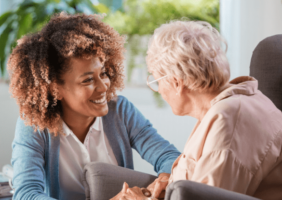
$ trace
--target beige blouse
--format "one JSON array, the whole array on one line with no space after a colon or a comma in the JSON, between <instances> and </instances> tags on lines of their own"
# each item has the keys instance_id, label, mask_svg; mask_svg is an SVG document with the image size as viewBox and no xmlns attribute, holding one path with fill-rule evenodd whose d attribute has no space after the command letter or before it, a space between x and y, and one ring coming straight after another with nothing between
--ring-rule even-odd
<instances>
[{"instance_id":1,"label":"beige blouse","mask_svg":"<svg viewBox=\"0 0 282 200\"><path fill-rule=\"evenodd\" d=\"M183 152L174 163L172 167L172 173L170 179L170 183L178 180L190 180L257 197L262 199L273 200L282 199L282 156L281 152L282 140L282 114L269 99L258 90L258 83L256 79L246 76L244 77L239 77L230 82L234 85L223 91L211 101L211 107L202 120L203 121L197 123L186 144Z\"/></svg>"}]
</instances>

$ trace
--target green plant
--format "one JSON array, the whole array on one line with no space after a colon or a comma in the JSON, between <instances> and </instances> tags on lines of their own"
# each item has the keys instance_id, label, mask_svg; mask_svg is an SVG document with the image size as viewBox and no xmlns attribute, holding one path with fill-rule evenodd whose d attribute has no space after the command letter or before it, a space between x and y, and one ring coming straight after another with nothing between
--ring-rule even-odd
<instances>
[{"instance_id":1,"label":"green plant","mask_svg":"<svg viewBox=\"0 0 282 200\"><path fill-rule=\"evenodd\" d=\"M197 4L192 0L154 0L156 1L146 0L142 1L138 0L125 0L124 7L123 11L119 11L111 13L105 18L105 22L107 22L116 29L119 33L128 35L129 36L137 34L138 35L143 35L152 34L154 30L162 24L176 19L186 18L190 20L197 20L206 21L210 23L219 30L219 0L197 0Z\"/></svg>"},{"instance_id":2,"label":"green plant","mask_svg":"<svg viewBox=\"0 0 282 200\"><path fill-rule=\"evenodd\" d=\"M6 12L0 16L0 35L0 66L2 78L5 74L5 64L8 56L15 45L17 40L27 33L32 33L37 31L41 29L45 23L49 21L50 17L55 13L59 13L63 11L71 14L84 12L88 14L95 13L107 13L111 10L102 2L106 1L107 5L112 5L109 0L99 1L102 3L95 5L89 0L25 0L18 4L15 10L11 10Z\"/></svg>"}]
</instances>

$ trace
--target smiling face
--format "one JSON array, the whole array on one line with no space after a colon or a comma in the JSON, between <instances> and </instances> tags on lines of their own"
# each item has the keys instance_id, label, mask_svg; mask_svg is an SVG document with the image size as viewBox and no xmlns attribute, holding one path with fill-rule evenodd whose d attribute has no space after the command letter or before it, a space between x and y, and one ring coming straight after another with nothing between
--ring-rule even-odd
<instances>
[{"instance_id":1,"label":"smiling face","mask_svg":"<svg viewBox=\"0 0 282 200\"><path fill-rule=\"evenodd\" d=\"M88 60L80 58L72 58L70 64L70 70L63 75L62 78L64 80L64 84L58 86L59 92L59 100L61 101L63 109L63 116L72 116L90 118L94 117L103 116L108 113L108 107L106 97L106 93L110 86L110 80L107 75L106 70L99 58L96 57Z\"/></svg>"}]
</instances>

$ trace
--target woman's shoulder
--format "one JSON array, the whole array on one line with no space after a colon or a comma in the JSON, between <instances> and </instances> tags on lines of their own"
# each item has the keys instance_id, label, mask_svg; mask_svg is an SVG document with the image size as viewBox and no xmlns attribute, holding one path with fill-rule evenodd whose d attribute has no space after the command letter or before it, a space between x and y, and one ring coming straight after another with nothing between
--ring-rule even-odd
<instances>
[{"instance_id":1,"label":"woman's shoulder","mask_svg":"<svg viewBox=\"0 0 282 200\"><path fill-rule=\"evenodd\" d=\"M15 133L14 142L29 143L35 142L38 143L43 143L48 139L46 131L49 132L46 130L41 131L32 126L26 125L24 120L19 117L18 118L16 125Z\"/></svg>"},{"instance_id":2,"label":"woman's shoulder","mask_svg":"<svg viewBox=\"0 0 282 200\"><path fill-rule=\"evenodd\" d=\"M108 102L108 105L113 105L118 106L116 105L120 106L120 105L122 106L124 104L129 103L129 100L125 97L121 95L118 95L112 99Z\"/></svg>"},{"instance_id":3,"label":"woman's shoulder","mask_svg":"<svg viewBox=\"0 0 282 200\"><path fill-rule=\"evenodd\" d=\"M129 101L126 97L120 95L108 102L108 107L109 109L108 114L103 117L103 122L104 120L106 124L113 124L113 122L118 122L115 124L134 124L138 124L141 126L145 124L149 125L149 122L142 114L134 105L134 104Z\"/></svg>"},{"instance_id":4,"label":"woman's shoulder","mask_svg":"<svg viewBox=\"0 0 282 200\"><path fill-rule=\"evenodd\" d=\"M234 95L229 97L228 97L219 101L213 105L211 107L204 118L206 122L207 121L208 121L212 123L219 124L219 126L224 126L226 130L227 128L229 134L235 130L238 121L242 113L242 109L244 113L244 106L246 106L242 104L242 100L240 96L241 95Z\"/></svg>"},{"instance_id":5,"label":"woman's shoulder","mask_svg":"<svg viewBox=\"0 0 282 200\"><path fill-rule=\"evenodd\" d=\"M233 141L234 134L236 134L236 127L238 123L240 108L240 102L239 98L235 97L229 97L218 102L212 106L203 119L197 131L200 131L204 138L206 138L204 152L209 152L217 150L229 149Z\"/></svg>"},{"instance_id":6,"label":"woman's shoulder","mask_svg":"<svg viewBox=\"0 0 282 200\"><path fill-rule=\"evenodd\" d=\"M133 108L135 108L133 104L125 97L121 95L119 95L115 97L110 101L108 103L109 113L106 115L119 114L123 114L123 113L132 111Z\"/></svg>"},{"instance_id":7,"label":"woman's shoulder","mask_svg":"<svg viewBox=\"0 0 282 200\"><path fill-rule=\"evenodd\" d=\"M209 114L216 115L220 114L221 115L224 117L230 118L230 116L232 116L237 113L240 109L241 104L241 100L239 95L235 95L226 98L219 101L213 105L212 106L208 112Z\"/></svg>"},{"instance_id":8,"label":"woman's shoulder","mask_svg":"<svg viewBox=\"0 0 282 200\"><path fill-rule=\"evenodd\" d=\"M208 136L206 138L207 145L204 151L209 152L216 150L225 150L232 151L237 160L238 160L251 171L257 169L261 162L258 158L264 157L271 152L269 152L270 146L276 143L281 143L281 141L277 141L277 136L281 128L282 113L272 106L262 94L257 93L253 95L234 95L218 102L211 108L208 119L210 123ZM276 120L280 118L280 123Z\"/></svg>"}]
</instances>

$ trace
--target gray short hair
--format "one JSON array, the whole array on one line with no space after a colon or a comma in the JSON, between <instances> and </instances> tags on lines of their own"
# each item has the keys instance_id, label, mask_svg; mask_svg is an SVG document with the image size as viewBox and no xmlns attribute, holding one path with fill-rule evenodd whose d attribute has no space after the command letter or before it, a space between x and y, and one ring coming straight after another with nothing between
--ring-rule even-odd
<instances>
[{"instance_id":1,"label":"gray short hair","mask_svg":"<svg viewBox=\"0 0 282 200\"><path fill-rule=\"evenodd\" d=\"M184 81L185 86L192 90L207 91L213 91L218 89L226 84L230 77L230 70L228 61L225 52L221 46L223 42L227 46L225 41L216 29L211 26L208 22L194 21L173 21L167 24L164 24L155 30L153 35L150 40L148 48L146 60L149 72L155 72L161 75L171 75L180 78Z\"/></svg>"}]
</instances>

